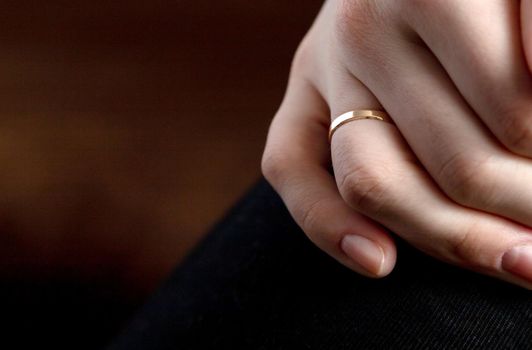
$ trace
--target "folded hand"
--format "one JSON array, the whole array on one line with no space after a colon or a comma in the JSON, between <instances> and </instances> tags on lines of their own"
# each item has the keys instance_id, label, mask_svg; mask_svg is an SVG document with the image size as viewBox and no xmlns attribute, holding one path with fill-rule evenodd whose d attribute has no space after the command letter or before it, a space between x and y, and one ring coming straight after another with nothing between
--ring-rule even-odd
<instances>
[{"instance_id":1,"label":"folded hand","mask_svg":"<svg viewBox=\"0 0 532 350\"><path fill-rule=\"evenodd\" d=\"M296 53L285 98L271 125L262 165L265 176L280 194L294 218L313 242L340 262L361 274L372 277L384 277L393 269L396 258L395 246L388 229L423 251L445 261L527 287L532 288L532 63L532 1L484 0L366 0L328 0ZM360 109L387 110L395 125L373 120L360 120L348 123L338 128L329 146L327 135L331 120L345 112Z\"/></svg>"}]
</instances>

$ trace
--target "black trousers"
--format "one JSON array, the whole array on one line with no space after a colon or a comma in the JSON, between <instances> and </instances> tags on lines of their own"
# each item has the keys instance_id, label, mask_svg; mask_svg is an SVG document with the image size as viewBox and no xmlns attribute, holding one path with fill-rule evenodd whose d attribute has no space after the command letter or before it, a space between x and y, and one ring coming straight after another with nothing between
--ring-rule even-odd
<instances>
[{"instance_id":1,"label":"black trousers","mask_svg":"<svg viewBox=\"0 0 532 350\"><path fill-rule=\"evenodd\" d=\"M532 349L532 292L439 262L417 251L398 239L398 264L391 275L381 280L374 280L361 277L345 268L314 246L293 221L280 199L263 178L213 230L146 305L113 344L112 349L401 349Z\"/></svg>"}]
</instances>

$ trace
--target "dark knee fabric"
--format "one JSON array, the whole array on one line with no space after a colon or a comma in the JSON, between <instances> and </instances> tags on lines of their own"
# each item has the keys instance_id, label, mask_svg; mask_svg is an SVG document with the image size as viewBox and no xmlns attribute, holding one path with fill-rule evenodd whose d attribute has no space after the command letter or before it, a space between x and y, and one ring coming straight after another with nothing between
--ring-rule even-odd
<instances>
[{"instance_id":1,"label":"dark knee fabric","mask_svg":"<svg viewBox=\"0 0 532 350\"><path fill-rule=\"evenodd\" d=\"M532 292L439 262L416 251L398 239L398 263L393 273L384 279L375 280L364 278L345 268L314 246L293 221L279 197L265 181L261 180L217 226L153 297L114 343L112 349L396 349L532 349Z\"/></svg>"}]
</instances>

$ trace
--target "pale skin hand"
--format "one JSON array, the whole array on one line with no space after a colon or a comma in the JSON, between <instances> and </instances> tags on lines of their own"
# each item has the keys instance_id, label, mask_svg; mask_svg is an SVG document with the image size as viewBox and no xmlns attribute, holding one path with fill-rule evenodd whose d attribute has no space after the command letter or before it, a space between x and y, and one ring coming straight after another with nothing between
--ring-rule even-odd
<instances>
[{"instance_id":1,"label":"pale skin hand","mask_svg":"<svg viewBox=\"0 0 532 350\"><path fill-rule=\"evenodd\" d=\"M382 277L391 272L396 261L396 248L387 228L423 251L444 261L532 289L532 256L526 253L532 244L532 0L344 0L328 0L313 26L301 44L294 59L286 95L271 125L262 163L263 173L283 199L295 220L315 244L352 270L370 277ZM338 129L329 146L327 132L331 119L353 109L385 109L396 125L373 120L362 120L349 123ZM332 161L334 175L328 170Z\"/></svg>"}]
</instances>

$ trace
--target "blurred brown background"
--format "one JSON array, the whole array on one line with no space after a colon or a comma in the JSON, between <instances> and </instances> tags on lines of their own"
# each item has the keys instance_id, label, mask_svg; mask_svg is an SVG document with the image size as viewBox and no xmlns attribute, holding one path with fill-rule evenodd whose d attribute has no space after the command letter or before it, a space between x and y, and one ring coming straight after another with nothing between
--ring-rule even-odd
<instances>
[{"instance_id":1,"label":"blurred brown background","mask_svg":"<svg viewBox=\"0 0 532 350\"><path fill-rule=\"evenodd\" d=\"M323 1L311 0L141 1L19 0L0 2L0 306L11 327L3 330L18 341L37 341L39 347L53 344L53 348L82 349L105 343L120 328L122 323L204 234L260 175L260 159L268 126L282 98L293 53Z\"/></svg>"},{"instance_id":2,"label":"blurred brown background","mask_svg":"<svg viewBox=\"0 0 532 350\"><path fill-rule=\"evenodd\" d=\"M0 216L2 273L6 276L20 276L72 278L125 289L132 293L146 294L178 263L191 247L260 174L260 158L270 120L282 98L292 54L319 9L321 1L310 0L156 1L19 1L3 1L0 13L0 164Z\"/></svg>"}]
</instances>

